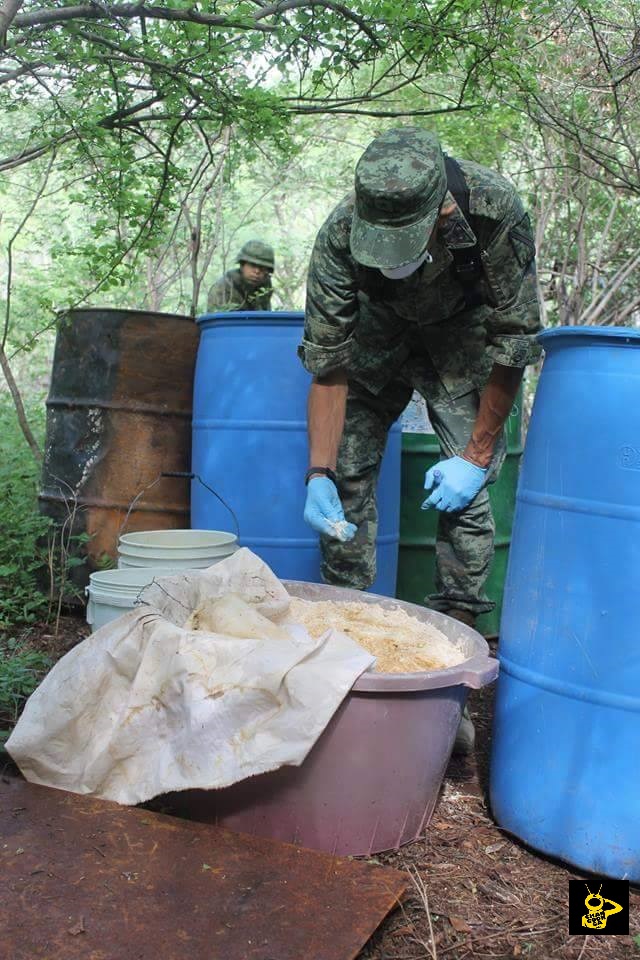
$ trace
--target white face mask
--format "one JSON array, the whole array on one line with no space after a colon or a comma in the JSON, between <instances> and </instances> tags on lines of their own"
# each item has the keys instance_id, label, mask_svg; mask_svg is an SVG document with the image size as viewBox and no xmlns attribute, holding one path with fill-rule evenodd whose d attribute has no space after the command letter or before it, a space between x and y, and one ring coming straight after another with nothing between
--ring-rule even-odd
<instances>
[{"instance_id":1,"label":"white face mask","mask_svg":"<svg viewBox=\"0 0 640 960\"><path fill-rule=\"evenodd\" d=\"M428 250L417 260L409 263L397 268L391 269L381 269L380 271L386 278L394 280L400 280L405 278L417 271L424 262L431 263L432 257Z\"/></svg>"}]
</instances>

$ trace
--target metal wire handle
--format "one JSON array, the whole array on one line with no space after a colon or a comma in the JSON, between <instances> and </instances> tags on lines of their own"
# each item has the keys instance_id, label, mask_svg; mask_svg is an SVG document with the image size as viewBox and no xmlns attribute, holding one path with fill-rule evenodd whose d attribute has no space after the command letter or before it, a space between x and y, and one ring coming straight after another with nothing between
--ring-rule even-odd
<instances>
[{"instance_id":1,"label":"metal wire handle","mask_svg":"<svg viewBox=\"0 0 640 960\"><path fill-rule=\"evenodd\" d=\"M220 503L224 506L231 515L235 525L235 532L239 541L240 537L240 533L239 522L236 514L229 504L197 474L190 472L179 472L173 471L171 472L164 472L159 476L164 477L183 478L192 480L195 479L207 490L218 499Z\"/></svg>"},{"instance_id":2,"label":"metal wire handle","mask_svg":"<svg viewBox=\"0 0 640 960\"><path fill-rule=\"evenodd\" d=\"M155 479L136 494L130 504L122 524L119 529L117 540L118 541L127 525L129 517L137 502L151 489L164 478L174 478L191 480L196 479L199 483L219 500L232 516L235 526L235 533L239 541L240 538L240 530L237 516L229 504L198 475L192 472L168 471L162 471Z\"/></svg>"}]
</instances>

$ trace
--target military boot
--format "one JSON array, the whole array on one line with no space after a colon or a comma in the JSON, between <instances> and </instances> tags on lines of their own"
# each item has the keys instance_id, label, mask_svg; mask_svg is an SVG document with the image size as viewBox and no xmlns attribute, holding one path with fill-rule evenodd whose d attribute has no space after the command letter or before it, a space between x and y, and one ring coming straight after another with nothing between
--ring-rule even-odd
<instances>
[{"instance_id":1,"label":"military boot","mask_svg":"<svg viewBox=\"0 0 640 960\"><path fill-rule=\"evenodd\" d=\"M457 732L452 752L453 756L467 756L473 753L475 742L475 729L467 707L465 706L461 718ZM475 629L475 615L470 611L459 609L451 609L445 612L449 616Z\"/></svg>"},{"instance_id":2,"label":"military boot","mask_svg":"<svg viewBox=\"0 0 640 960\"><path fill-rule=\"evenodd\" d=\"M463 710L453 746L452 755L457 756L468 756L472 754L475 746L475 729L466 705Z\"/></svg>"},{"instance_id":3,"label":"military boot","mask_svg":"<svg viewBox=\"0 0 640 960\"><path fill-rule=\"evenodd\" d=\"M446 615L463 623L475 629L476 616L471 611L460 609L451 609L446 611Z\"/></svg>"}]
</instances>

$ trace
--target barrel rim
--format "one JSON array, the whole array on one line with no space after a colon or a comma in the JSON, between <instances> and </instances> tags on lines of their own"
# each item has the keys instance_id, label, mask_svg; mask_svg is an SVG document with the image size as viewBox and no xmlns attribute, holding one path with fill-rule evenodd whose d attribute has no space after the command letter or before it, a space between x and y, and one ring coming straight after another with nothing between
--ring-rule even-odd
<instances>
[{"instance_id":1,"label":"barrel rim","mask_svg":"<svg viewBox=\"0 0 640 960\"><path fill-rule=\"evenodd\" d=\"M164 319L184 320L194 324L194 318L188 315L162 312L158 311L124 308L106 307L87 307L85 308L72 308L65 310L59 310L56 315L58 319L68 316L87 314L103 314L107 313L116 314L124 314L128 316L157 317Z\"/></svg>"},{"instance_id":2,"label":"barrel rim","mask_svg":"<svg viewBox=\"0 0 640 960\"><path fill-rule=\"evenodd\" d=\"M546 330L538 334L537 339L543 346L549 341L564 337L586 337L602 341L607 339L640 341L640 330L633 328L620 326L616 327L600 326L561 326Z\"/></svg>"},{"instance_id":3,"label":"barrel rim","mask_svg":"<svg viewBox=\"0 0 640 960\"><path fill-rule=\"evenodd\" d=\"M304 318L304 311L232 311L226 312L218 311L201 315L196 318L197 326L203 326L217 324L227 324L231 326L244 325L249 321L260 321L264 322L288 324L299 324Z\"/></svg>"}]
</instances>

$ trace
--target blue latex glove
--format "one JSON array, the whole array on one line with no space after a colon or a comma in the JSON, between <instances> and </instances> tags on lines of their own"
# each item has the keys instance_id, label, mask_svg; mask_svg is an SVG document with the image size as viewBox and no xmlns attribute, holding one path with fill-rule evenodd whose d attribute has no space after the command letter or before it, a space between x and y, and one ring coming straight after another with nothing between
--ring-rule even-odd
<instances>
[{"instance_id":1,"label":"blue latex glove","mask_svg":"<svg viewBox=\"0 0 640 960\"><path fill-rule=\"evenodd\" d=\"M459 456L455 456L441 461L428 470L425 476L424 489L433 491L422 504L422 510L433 508L445 512L455 512L464 509L477 495L482 488L487 471Z\"/></svg>"},{"instance_id":2,"label":"blue latex glove","mask_svg":"<svg viewBox=\"0 0 640 960\"><path fill-rule=\"evenodd\" d=\"M343 542L352 540L358 528L354 524L346 522L342 505L335 484L326 476L317 476L310 480L307 487L307 495L304 513L304 519L315 531Z\"/></svg>"}]
</instances>

